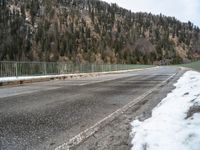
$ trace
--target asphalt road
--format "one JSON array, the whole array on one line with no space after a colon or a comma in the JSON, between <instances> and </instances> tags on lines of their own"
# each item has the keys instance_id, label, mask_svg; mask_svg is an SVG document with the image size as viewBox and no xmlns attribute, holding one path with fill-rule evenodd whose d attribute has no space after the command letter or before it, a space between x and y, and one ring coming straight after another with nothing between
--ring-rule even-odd
<instances>
[{"instance_id":1,"label":"asphalt road","mask_svg":"<svg viewBox=\"0 0 200 150\"><path fill-rule=\"evenodd\" d=\"M45 82L15 87L8 87L0 88L0 149L2 150L6 149L10 150L37 149L54 149L87 128L93 125L113 112L127 104L131 101L162 82L174 74L178 72L178 68L166 67L160 67L158 68L147 69L140 71L136 71L124 73L104 75L96 77L88 77L70 80Z\"/></svg>"}]
</instances>

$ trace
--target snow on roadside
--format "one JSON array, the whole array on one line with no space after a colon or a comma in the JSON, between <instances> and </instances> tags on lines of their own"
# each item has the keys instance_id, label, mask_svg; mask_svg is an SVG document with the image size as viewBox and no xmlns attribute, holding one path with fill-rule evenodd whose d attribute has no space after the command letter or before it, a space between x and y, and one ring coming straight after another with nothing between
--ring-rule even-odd
<instances>
[{"instance_id":1,"label":"snow on roadside","mask_svg":"<svg viewBox=\"0 0 200 150\"><path fill-rule=\"evenodd\" d=\"M87 73L79 73L77 74L67 74L53 75L47 75L33 76L21 76L15 77L17 76L9 77L0 77L0 82L4 82L15 81L26 80L41 79L50 78L65 77L70 76L68 77L73 76L75 76L73 77L80 75L84 75Z\"/></svg>"},{"instance_id":2,"label":"snow on roadside","mask_svg":"<svg viewBox=\"0 0 200 150\"><path fill-rule=\"evenodd\" d=\"M123 73L135 70L135 71L138 70L143 70L141 69L131 69L133 70L129 69L131 70L121 70L115 71L99 72L83 73L79 73L67 74L51 75L46 75L30 76L21 76L15 77L17 76L7 77L0 77L0 83L3 82L17 81L24 80L40 79L49 78L63 77L72 76L73 76L86 75L90 74L90 76L97 76L101 74L114 73ZM157 68L156 66L155 69Z\"/></svg>"},{"instance_id":3,"label":"snow on roadside","mask_svg":"<svg viewBox=\"0 0 200 150\"><path fill-rule=\"evenodd\" d=\"M200 150L200 110L192 112L190 116L188 116L188 112L193 106L197 106L197 108L200 108L200 73L193 71L188 71L181 77L175 85L176 88L165 98L162 101L152 112L152 117L142 122L138 120L134 120L131 124L132 126L132 130L131 134L132 138L132 146L133 144L132 150Z\"/></svg>"},{"instance_id":4,"label":"snow on roadside","mask_svg":"<svg viewBox=\"0 0 200 150\"><path fill-rule=\"evenodd\" d=\"M45 76L26 76L12 77L2 77L0 78L0 82L15 81L24 80L39 79L45 78L58 77L63 76L61 75L47 75Z\"/></svg>"}]
</instances>

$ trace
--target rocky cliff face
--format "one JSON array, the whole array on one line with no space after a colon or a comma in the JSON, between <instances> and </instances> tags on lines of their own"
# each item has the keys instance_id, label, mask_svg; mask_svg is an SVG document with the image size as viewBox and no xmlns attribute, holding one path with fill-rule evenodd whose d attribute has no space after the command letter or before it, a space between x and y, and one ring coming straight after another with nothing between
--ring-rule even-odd
<instances>
[{"instance_id":1,"label":"rocky cliff face","mask_svg":"<svg viewBox=\"0 0 200 150\"><path fill-rule=\"evenodd\" d=\"M133 13L114 4L110 4L97 0L0 0L0 60L41 61L61 61L81 63L85 63L89 62L94 63L140 63L144 64L161 63L168 64L186 62L200 57L200 32L199 28L190 22L186 23L181 22L172 17L168 17L161 15L155 15L144 13Z\"/></svg>"}]
</instances>

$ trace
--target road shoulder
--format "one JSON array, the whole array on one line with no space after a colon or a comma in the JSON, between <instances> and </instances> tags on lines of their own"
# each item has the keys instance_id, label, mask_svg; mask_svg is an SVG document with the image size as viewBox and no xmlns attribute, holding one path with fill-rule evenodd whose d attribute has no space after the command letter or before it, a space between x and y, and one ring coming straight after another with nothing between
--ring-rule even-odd
<instances>
[{"instance_id":1,"label":"road shoulder","mask_svg":"<svg viewBox=\"0 0 200 150\"><path fill-rule=\"evenodd\" d=\"M74 148L72 149L83 150L119 150L124 149L122 150L127 150L131 149L130 138L131 127L130 123L137 117L139 116L141 120L141 118L145 119L150 117L152 109L164 98L165 98L168 93L174 89L173 85L180 77L185 71L181 70L169 83L162 87L156 90L152 93L150 94L141 101L136 104L123 114L116 118L101 129L82 143Z\"/></svg>"}]
</instances>

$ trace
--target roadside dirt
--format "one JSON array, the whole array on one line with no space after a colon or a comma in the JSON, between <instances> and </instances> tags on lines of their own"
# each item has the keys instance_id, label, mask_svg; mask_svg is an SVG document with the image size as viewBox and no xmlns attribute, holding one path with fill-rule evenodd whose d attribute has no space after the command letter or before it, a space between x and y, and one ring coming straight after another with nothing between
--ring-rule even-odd
<instances>
[{"instance_id":1,"label":"roadside dirt","mask_svg":"<svg viewBox=\"0 0 200 150\"><path fill-rule=\"evenodd\" d=\"M132 146L131 143L131 138L130 134L131 130L131 126L130 124L133 120L137 118L141 120L144 120L150 117L152 109L171 91L175 88L174 87L173 85L179 78L184 72L185 71L180 71L168 84L156 91L155 91L151 94L128 110L127 112L115 119L85 141L79 145L73 148L73 149L78 150L130 150Z\"/></svg>"}]
</instances>

